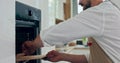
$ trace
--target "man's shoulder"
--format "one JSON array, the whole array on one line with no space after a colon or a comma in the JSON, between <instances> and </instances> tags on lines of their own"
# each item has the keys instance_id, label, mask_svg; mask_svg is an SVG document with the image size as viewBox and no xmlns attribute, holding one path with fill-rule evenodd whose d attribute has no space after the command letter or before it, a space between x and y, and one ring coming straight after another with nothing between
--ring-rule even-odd
<instances>
[{"instance_id":1,"label":"man's shoulder","mask_svg":"<svg viewBox=\"0 0 120 63\"><path fill-rule=\"evenodd\" d=\"M86 11L85 9L85 12L101 12L105 11L116 10L114 9L115 7L114 6L111 2L107 1L106 3L106 1L96 6L94 6L90 8L89 7Z\"/></svg>"}]
</instances>

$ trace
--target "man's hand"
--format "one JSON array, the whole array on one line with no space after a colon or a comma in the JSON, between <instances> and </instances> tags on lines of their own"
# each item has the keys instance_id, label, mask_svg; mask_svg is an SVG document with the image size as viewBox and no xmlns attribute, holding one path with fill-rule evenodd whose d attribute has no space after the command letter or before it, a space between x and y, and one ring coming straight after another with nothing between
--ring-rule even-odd
<instances>
[{"instance_id":1,"label":"man's hand","mask_svg":"<svg viewBox=\"0 0 120 63\"><path fill-rule=\"evenodd\" d=\"M53 50L49 52L48 53L46 56L45 60L52 61L50 62L55 62L62 61L63 57L63 54L58 52L54 50Z\"/></svg>"},{"instance_id":2,"label":"man's hand","mask_svg":"<svg viewBox=\"0 0 120 63\"><path fill-rule=\"evenodd\" d=\"M25 41L22 46L22 52L26 54L27 55L33 54L37 48L37 47L34 43L33 41Z\"/></svg>"},{"instance_id":3,"label":"man's hand","mask_svg":"<svg viewBox=\"0 0 120 63\"><path fill-rule=\"evenodd\" d=\"M25 53L27 55L33 54L37 48L43 47L43 44L41 39L39 35L32 41L25 41L22 46L22 50L24 54Z\"/></svg>"}]
</instances>

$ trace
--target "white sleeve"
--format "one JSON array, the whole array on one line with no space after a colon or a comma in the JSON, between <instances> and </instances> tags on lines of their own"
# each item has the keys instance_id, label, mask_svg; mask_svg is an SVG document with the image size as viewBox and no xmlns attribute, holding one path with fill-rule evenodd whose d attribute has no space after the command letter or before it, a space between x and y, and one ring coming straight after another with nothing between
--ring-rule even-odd
<instances>
[{"instance_id":1,"label":"white sleeve","mask_svg":"<svg viewBox=\"0 0 120 63\"><path fill-rule=\"evenodd\" d=\"M45 31L41 32L45 34L41 34L41 39L46 42L52 45L63 45L63 44L73 40L82 38L83 37L96 36L100 36L102 32L103 24L103 14L101 10L99 9L97 9L91 8L87 10L82 12L78 15L70 19L69 19L66 21L54 26L55 27L50 28L44 32Z\"/></svg>"}]
</instances>

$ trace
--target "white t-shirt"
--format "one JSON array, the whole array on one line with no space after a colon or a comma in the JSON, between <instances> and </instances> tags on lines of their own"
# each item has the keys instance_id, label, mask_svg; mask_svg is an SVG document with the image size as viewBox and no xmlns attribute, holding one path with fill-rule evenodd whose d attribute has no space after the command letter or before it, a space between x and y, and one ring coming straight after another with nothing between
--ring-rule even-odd
<instances>
[{"instance_id":1,"label":"white t-shirt","mask_svg":"<svg viewBox=\"0 0 120 63\"><path fill-rule=\"evenodd\" d=\"M68 42L73 40L82 38L83 37L93 37L98 43L101 47L108 55L113 61L115 63L119 63L120 61L120 10L117 9L111 2L107 1L106 3L106 1L102 3L97 6L92 7L82 12L76 16L70 19L69 19L66 21L54 26L54 27L48 29L42 32L41 33L41 39L46 42L52 45L61 45Z\"/></svg>"}]
</instances>

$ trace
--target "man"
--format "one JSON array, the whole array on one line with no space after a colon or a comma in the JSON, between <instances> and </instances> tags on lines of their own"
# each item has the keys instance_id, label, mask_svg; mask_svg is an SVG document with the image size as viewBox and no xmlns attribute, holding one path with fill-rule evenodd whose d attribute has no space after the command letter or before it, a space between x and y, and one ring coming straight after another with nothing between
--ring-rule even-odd
<instances>
[{"instance_id":1,"label":"man","mask_svg":"<svg viewBox=\"0 0 120 63\"><path fill-rule=\"evenodd\" d=\"M64 22L57 25L52 28L49 29L43 33L41 33L41 37L39 37L40 40L41 38L43 42L46 42L52 45L63 45L63 44L73 40L78 39L84 37L92 37L96 40L98 44L112 60L115 63L119 63L120 61L120 49L119 51L120 47L120 29L120 13L119 9L115 6L109 1L106 1L102 2L102 0L80 0L80 4L87 10L85 10L76 16L72 18L71 18ZM79 56L66 54L55 52L57 51L52 51L47 54L47 56L50 60L51 61L55 62L60 60L69 61L73 63L87 63L84 55L77 55ZM24 48L25 53L26 52L29 51L28 49ZM87 9L86 9L87 7L92 7ZM33 43L35 42L37 43L35 40ZM40 43L39 41L37 42ZM73 59L70 59L71 58ZM79 59L76 59L77 58Z\"/></svg>"}]
</instances>

